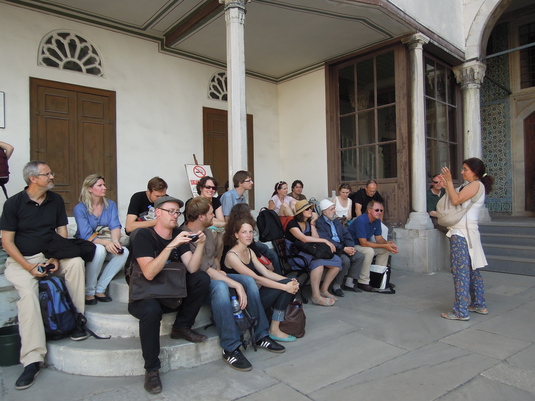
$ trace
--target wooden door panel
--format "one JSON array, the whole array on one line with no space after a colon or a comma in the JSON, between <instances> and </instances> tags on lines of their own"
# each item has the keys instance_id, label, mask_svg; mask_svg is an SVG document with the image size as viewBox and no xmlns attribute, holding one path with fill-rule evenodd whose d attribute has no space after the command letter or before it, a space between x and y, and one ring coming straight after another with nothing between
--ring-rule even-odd
<instances>
[{"instance_id":1,"label":"wooden door panel","mask_svg":"<svg viewBox=\"0 0 535 401\"><path fill-rule=\"evenodd\" d=\"M218 182L218 195L225 193L225 183L228 179L229 164L228 157L228 128L227 111L217 109L203 108L203 154L204 158L203 163L211 166L212 173ZM253 117L247 114L248 165L248 169L254 176L254 163L253 158L254 154L253 135ZM254 187L249 193L249 205L254 210ZM232 188L233 184L231 181L228 188Z\"/></svg>"},{"instance_id":2,"label":"wooden door panel","mask_svg":"<svg viewBox=\"0 0 535 401\"><path fill-rule=\"evenodd\" d=\"M54 191L60 194L64 199L68 216L72 216L72 210L77 203L83 180L89 174L98 173L105 176L108 189L107 197L116 201L116 148L115 125L115 96L114 92L30 78L31 118L31 159L45 160L56 174Z\"/></svg>"}]
</instances>

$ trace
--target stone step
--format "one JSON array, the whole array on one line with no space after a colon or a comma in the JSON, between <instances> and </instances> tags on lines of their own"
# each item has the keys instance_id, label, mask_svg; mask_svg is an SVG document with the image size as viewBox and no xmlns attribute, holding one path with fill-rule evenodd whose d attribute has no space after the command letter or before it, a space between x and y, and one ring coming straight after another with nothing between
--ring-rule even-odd
<instances>
[{"instance_id":1,"label":"stone step","mask_svg":"<svg viewBox=\"0 0 535 401\"><path fill-rule=\"evenodd\" d=\"M484 250L486 254L496 255L504 257L512 257L530 260L535 264L535 247L520 245L514 245L498 243L483 243Z\"/></svg>"},{"instance_id":2,"label":"stone step","mask_svg":"<svg viewBox=\"0 0 535 401\"><path fill-rule=\"evenodd\" d=\"M143 375L145 371L143 367L144 363L141 351L139 338L114 338L107 340L99 340L91 337L86 340L77 342L67 339L56 341L48 341L47 346L48 350L46 362L55 369L68 373L90 376L99 376L103 377ZM198 330L209 337L207 341L200 343L192 343L185 340L175 340L166 335L160 337L160 348L161 372L183 368L193 367L218 360L222 356L216 329L213 325L206 330Z\"/></svg>"},{"instance_id":3,"label":"stone step","mask_svg":"<svg viewBox=\"0 0 535 401\"><path fill-rule=\"evenodd\" d=\"M504 245L511 245L531 247L535 248L535 235L508 234L498 233L491 233L481 232L480 234L483 245L497 243Z\"/></svg>"},{"instance_id":4,"label":"stone step","mask_svg":"<svg viewBox=\"0 0 535 401\"><path fill-rule=\"evenodd\" d=\"M533 259L520 258L516 257L498 255L489 253L486 254L488 265L485 269L485 271L491 271L512 274L535 276L535 264Z\"/></svg>"},{"instance_id":5,"label":"stone step","mask_svg":"<svg viewBox=\"0 0 535 401\"><path fill-rule=\"evenodd\" d=\"M125 338L137 337L139 330L138 319L129 314L126 303L114 301L107 303L99 303L96 305L86 307L85 315L88 321L87 327L100 336L106 336L111 335L112 337ZM210 307L207 305L201 307L194 324L193 328L202 328L210 323L211 311ZM170 334L172 325L175 319L176 313L167 313L163 315L160 332L162 336Z\"/></svg>"}]
</instances>

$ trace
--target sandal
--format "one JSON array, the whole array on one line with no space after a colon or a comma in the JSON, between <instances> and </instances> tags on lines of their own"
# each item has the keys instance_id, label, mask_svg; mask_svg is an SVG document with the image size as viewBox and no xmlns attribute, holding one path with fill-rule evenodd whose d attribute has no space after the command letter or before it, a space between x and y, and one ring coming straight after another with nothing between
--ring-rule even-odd
<instances>
[{"instance_id":1,"label":"sandal","mask_svg":"<svg viewBox=\"0 0 535 401\"><path fill-rule=\"evenodd\" d=\"M316 305L329 307L334 305L335 301L333 298L328 298L321 296L320 297L318 300L314 300L313 296L312 298L311 296L312 303Z\"/></svg>"},{"instance_id":2,"label":"sandal","mask_svg":"<svg viewBox=\"0 0 535 401\"><path fill-rule=\"evenodd\" d=\"M331 294L327 291L323 292L320 292L321 297L327 298L329 299L333 299L334 301L338 301L338 298L335 296Z\"/></svg>"},{"instance_id":3,"label":"sandal","mask_svg":"<svg viewBox=\"0 0 535 401\"><path fill-rule=\"evenodd\" d=\"M468 309L469 312L474 312L479 314L486 315L489 313L487 308L483 308L471 306L469 306Z\"/></svg>"},{"instance_id":4,"label":"sandal","mask_svg":"<svg viewBox=\"0 0 535 401\"><path fill-rule=\"evenodd\" d=\"M470 317L461 317L457 316L452 312L448 312L450 313L443 313L442 312L441 317L446 319L449 320L455 320L466 321L470 320Z\"/></svg>"}]
</instances>

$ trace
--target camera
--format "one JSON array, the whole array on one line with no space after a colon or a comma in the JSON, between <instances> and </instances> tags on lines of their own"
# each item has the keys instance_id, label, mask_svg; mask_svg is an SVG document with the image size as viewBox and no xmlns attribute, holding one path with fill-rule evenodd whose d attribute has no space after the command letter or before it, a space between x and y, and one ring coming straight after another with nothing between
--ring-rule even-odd
<instances>
[{"instance_id":1,"label":"camera","mask_svg":"<svg viewBox=\"0 0 535 401\"><path fill-rule=\"evenodd\" d=\"M124 252L124 248L121 248L117 250L118 255L119 254L123 254Z\"/></svg>"},{"instance_id":2,"label":"camera","mask_svg":"<svg viewBox=\"0 0 535 401\"><path fill-rule=\"evenodd\" d=\"M38 266L37 269L39 273L47 273L51 270L55 268L54 264L47 264L43 266Z\"/></svg>"},{"instance_id":3,"label":"camera","mask_svg":"<svg viewBox=\"0 0 535 401\"><path fill-rule=\"evenodd\" d=\"M191 238L191 241L192 243L198 240L199 238L200 237L196 234L191 234L193 235L188 235L188 238Z\"/></svg>"}]
</instances>

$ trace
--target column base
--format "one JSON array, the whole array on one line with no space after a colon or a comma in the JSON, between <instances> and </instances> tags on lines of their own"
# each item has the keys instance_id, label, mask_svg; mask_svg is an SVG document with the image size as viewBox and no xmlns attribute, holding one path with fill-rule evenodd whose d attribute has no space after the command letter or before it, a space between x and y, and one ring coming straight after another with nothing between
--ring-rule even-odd
<instances>
[{"instance_id":1,"label":"column base","mask_svg":"<svg viewBox=\"0 0 535 401\"><path fill-rule=\"evenodd\" d=\"M428 274L442 270L450 270L450 259L449 240L445 234L435 229L418 229L394 228L394 241L398 247L399 253L392 256L391 261L392 268L396 270L408 271Z\"/></svg>"},{"instance_id":2,"label":"column base","mask_svg":"<svg viewBox=\"0 0 535 401\"><path fill-rule=\"evenodd\" d=\"M415 212L411 212L405 225L405 229L423 229L427 230L434 229L434 227L428 213Z\"/></svg>"}]
</instances>

